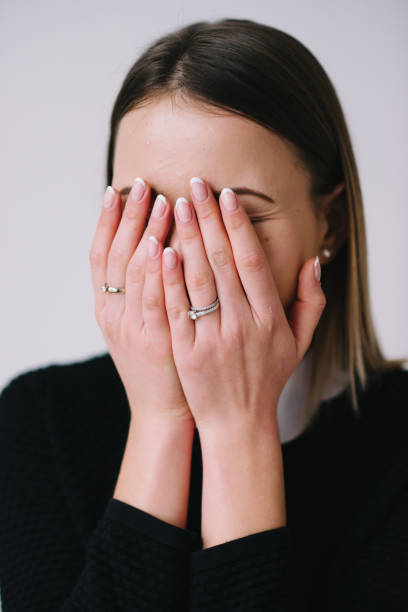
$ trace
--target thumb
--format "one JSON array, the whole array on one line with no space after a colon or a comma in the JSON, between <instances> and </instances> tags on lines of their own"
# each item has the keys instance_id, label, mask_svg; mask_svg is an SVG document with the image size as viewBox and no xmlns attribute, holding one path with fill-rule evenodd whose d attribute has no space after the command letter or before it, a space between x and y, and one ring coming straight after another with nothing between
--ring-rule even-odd
<instances>
[{"instance_id":1,"label":"thumb","mask_svg":"<svg viewBox=\"0 0 408 612\"><path fill-rule=\"evenodd\" d=\"M288 313L288 321L296 340L298 361L302 360L312 340L314 332L326 304L326 298L321 286L320 279L320 264L318 255L306 261L301 270L299 276L296 298ZM317 274L319 280L317 280L315 274Z\"/></svg>"}]
</instances>

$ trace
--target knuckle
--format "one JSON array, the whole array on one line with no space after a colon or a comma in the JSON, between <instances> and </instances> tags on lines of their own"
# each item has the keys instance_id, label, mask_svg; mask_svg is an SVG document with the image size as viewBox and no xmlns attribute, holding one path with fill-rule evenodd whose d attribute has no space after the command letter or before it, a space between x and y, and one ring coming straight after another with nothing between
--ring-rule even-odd
<instances>
[{"instance_id":1,"label":"knuckle","mask_svg":"<svg viewBox=\"0 0 408 612\"><path fill-rule=\"evenodd\" d=\"M161 255L159 255L154 258L148 257L147 258L145 262L145 268L148 273L152 275L161 275L162 264Z\"/></svg>"},{"instance_id":2,"label":"knuckle","mask_svg":"<svg viewBox=\"0 0 408 612\"><path fill-rule=\"evenodd\" d=\"M143 297L143 304L146 310L155 310L162 307L162 302L161 297L156 294L148 294Z\"/></svg>"},{"instance_id":3,"label":"knuckle","mask_svg":"<svg viewBox=\"0 0 408 612\"><path fill-rule=\"evenodd\" d=\"M208 205L201 206L200 211L200 219L203 220L210 219L214 217L218 218L219 213L217 207L211 202L210 202L206 204Z\"/></svg>"},{"instance_id":4,"label":"knuckle","mask_svg":"<svg viewBox=\"0 0 408 612\"><path fill-rule=\"evenodd\" d=\"M194 291L198 292L205 288L206 288L212 285L212 274L209 270L206 272L201 271L191 275L188 283L189 287Z\"/></svg>"},{"instance_id":5,"label":"knuckle","mask_svg":"<svg viewBox=\"0 0 408 612\"><path fill-rule=\"evenodd\" d=\"M141 213L143 206L142 208L138 202L136 206L134 202L129 202L129 200L128 199L124 207L123 212L122 218L132 221L139 218L141 219L143 216Z\"/></svg>"},{"instance_id":6,"label":"knuckle","mask_svg":"<svg viewBox=\"0 0 408 612\"><path fill-rule=\"evenodd\" d=\"M179 285L181 283L180 282L179 278L170 276L169 278L166 274L166 276L163 280L163 283L168 287L175 287Z\"/></svg>"},{"instance_id":7,"label":"knuckle","mask_svg":"<svg viewBox=\"0 0 408 612\"><path fill-rule=\"evenodd\" d=\"M264 267L265 263L265 258L260 253L256 252L250 252L238 258L238 263L243 269L247 269L253 272L261 271Z\"/></svg>"},{"instance_id":8,"label":"knuckle","mask_svg":"<svg viewBox=\"0 0 408 612\"><path fill-rule=\"evenodd\" d=\"M105 254L103 251L92 248L89 252L88 256L90 264L93 266L97 267L103 265L105 258Z\"/></svg>"},{"instance_id":9,"label":"knuckle","mask_svg":"<svg viewBox=\"0 0 408 612\"><path fill-rule=\"evenodd\" d=\"M138 284L143 281L145 276L145 267L136 261L132 261L128 266L126 276L126 282L134 284Z\"/></svg>"},{"instance_id":10,"label":"knuckle","mask_svg":"<svg viewBox=\"0 0 408 612\"><path fill-rule=\"evenodd\" d=\"M127 260L127 256L125 252L117 247L115 247L110 251L109 258L109 265L110 265L115 268L119 267L123 267Z\"/></svg>"},{"instance_id":11,"label":"knuckle","mask_svg":"<svg viewBox=\"0 0 408 612\"><path fill-rule=\"evenodd\" d=\"M239 214L235 214L230 217L229 222L229 227L233 230L238 230L245 224L246 220L242 213L241 215L239 210L238 213Z\"/></svg>"},{"instance_id":12,"label":"knuckle","mask_svg":"<svg viewBox=\"0 0 408 612\"><path fill-rule=\"evenodd\" d=\"M105 229L110 227L112 224L112 218L110 214L104 215L105 211L103 211L98 223L98 229L101 228Z\"/></svg>"},{"instance_id":13,"label":"knuckle","mask_svg":"<svg viewBox=\"0 0 408 612\"><path fill-rule=\"evenodd\" d=\"M231 345L240 349L244 349L246 341L245 336L245 332L241 324L237 321L236 323L232 322L228 327L228 340Z\"/></svg>"},{"instance_id":14,"label":"knuckle","mask_svg":"<svg viewBox=\"0 0 408 612\"><path fill-rule=\"evenodd\" d=\"M213 252L210 256L210 261L214 268L217 269L222 270L231 266L231 258L226 250L220 250Z\"/></svg>"},{"instance_id":15,"label":"knuckle","mask_svg":"<svg viewBox=\"0 0 408 612\"><path fill-rule=\"evenodd\" d=\"M224 343L221 347L217 339L210 337L205 337L202 342L200 348L189 357L188 366L193 373L198 374L204 370L210 359L213 363L216 359L218 363L223 363L228 356L228 349Z\"/></svg>"},{"instance_id":16,"label":"knuckle","mask_svg":"<svg viewBox=\"0 0 408 612\"><path fill-rule=\"evenodd\" d=\"M177 305L167 305L166 307L168 318L169 320L173 322L177 322L186 316L183 310Z\"/></svg>"},{"instance_id":17,"label":"knuckle","mask_svg":"<svg viewBox=\"0 0 408 612\"><path fill-rule=\"evenodd\" d=\"M183 243L190 244L188 243L193 242L197 241L198 235L196 230L193 226L193 228L185 228L182 235L182 239Z\"/></svg>"}]
</instances>

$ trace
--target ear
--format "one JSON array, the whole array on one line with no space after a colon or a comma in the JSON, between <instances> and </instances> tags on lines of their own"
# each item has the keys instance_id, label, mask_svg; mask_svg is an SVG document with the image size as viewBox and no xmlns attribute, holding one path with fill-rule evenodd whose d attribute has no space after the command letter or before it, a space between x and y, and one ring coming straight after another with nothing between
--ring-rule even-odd
<instances>
[{"instance_id":1,"label":"ear","mask_svg":"<svg viewBox=\"0 0 408 612\"><path fill-rule=\"evenodd\" d=\"M321 237L320 250L329 249L331 253L329 259L333 259L348 237L348 214L345 187L344 182L341 182L333 189L331 193L325 196L322 201L321 208L321 214L325 221L326 231ZM327 263L327 259L321 263Z\"/></svg>"}]
</instances>

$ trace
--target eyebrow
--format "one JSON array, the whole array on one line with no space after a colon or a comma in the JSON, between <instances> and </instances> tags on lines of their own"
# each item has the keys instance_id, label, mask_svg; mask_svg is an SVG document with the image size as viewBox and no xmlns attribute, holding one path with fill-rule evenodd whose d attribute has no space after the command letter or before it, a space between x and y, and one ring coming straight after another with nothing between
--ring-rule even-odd
<instances>
[{"instance_id":1,"label":"eyebrow","mask_svg":"<svg viewBox=\"0 0 408 612\"><path fill-rule=\"evenodd\" d=\"M274 204L276 203L274 199L266 194L262 192L254 190L244 186L240 187L230 187L237 195L252 195L260 198L270 203ZM124 196L128 194L131 190L131 186L126 186L119 191ZM213 190L214 195L219 199L221 191ZM158 193L152 187L151 189L153 195Z\"/></svg>"}]
</instances>

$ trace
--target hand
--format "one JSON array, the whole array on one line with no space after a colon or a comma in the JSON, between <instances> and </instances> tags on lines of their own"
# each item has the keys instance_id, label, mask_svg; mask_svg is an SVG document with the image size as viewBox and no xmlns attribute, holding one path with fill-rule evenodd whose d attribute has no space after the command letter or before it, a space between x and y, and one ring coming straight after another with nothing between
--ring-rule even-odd
<instances>
[{"instance_id":1,"label":"hand","mask_svg":"<svg viewBox=\"0 0 408 612\"><path fill-rule=\"evenodd\" d=\"M149 185L145 183L145 192L139 201L134 201L130 192L121 217L120 195L114 191L112 208L102 208L89 255L94 293L96 320L103 334L110 353L123 383L130 406L132 418L154 421L163 420L190 424L194 423L179 380L172 353L171 338L164 302L161 256L162 248L161 243L165 238L169 229L171 207L164 197L165 211L161 219L153 216L160 202L160 194L156 199L153 213L145 229L151 191ZM148 257L147 248L151 234L159 240L159 252L154 258ZM103 293L100 287L106 282L115 287L125 287L126 293ZM135 185L144 183L136 180Z\"/></svg>"},{"instance_id":2,"label":"hand","mask_svg":"<svg viewBox=\"0 0 408 612\"><path fill-rule=\"evenodd\" d=\"M314 257L306 261L300 272L297 296L287 318L276 287L270 266L256 233L246 213L231 190L225 195L238 206L233 212L219 206L208 184L204 183L207 188L207 196L201 203L193 195L192 220L184 224L180 219L176 203L175 216L183 254L184 276L179 260L174 271L163 266L163 277L166 307L170 326L174 359L180 380L189 406L199 430L247 422L263 424L276 423L276 411L279 397L286 382L306 352L326 302L320 283L315 280L313 272ZM188 316L189 302L185 285L193 306L207 306L219 296L220 308L193 321Z\"/></svg>"}]
</instances>

